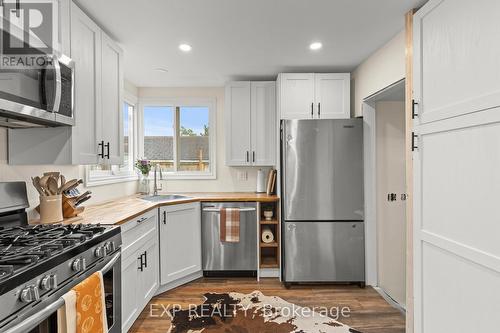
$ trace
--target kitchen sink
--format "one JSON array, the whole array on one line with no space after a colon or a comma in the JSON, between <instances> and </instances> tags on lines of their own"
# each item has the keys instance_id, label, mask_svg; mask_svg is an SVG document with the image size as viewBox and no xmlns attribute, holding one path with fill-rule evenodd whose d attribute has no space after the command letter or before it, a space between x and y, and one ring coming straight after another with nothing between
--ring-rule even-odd
<instances>
[{"instance_id":1,"label":"kitchen sink","mask_svg":"<svg viewBox=\"0 0 500 333\"><path fill-rule=\"evenodd\" d=\"M181 195L148 195L150 196L145 196L141 197L141 199L153 202L165 202L178 200L185 199L190 199L190 197Z\"/></svg>"}]
</instances>

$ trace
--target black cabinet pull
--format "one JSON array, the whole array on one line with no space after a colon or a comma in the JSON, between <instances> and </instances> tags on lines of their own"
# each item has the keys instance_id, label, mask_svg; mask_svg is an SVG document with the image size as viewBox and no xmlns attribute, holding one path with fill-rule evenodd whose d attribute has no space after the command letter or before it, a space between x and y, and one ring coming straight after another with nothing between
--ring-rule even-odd
<instances>
[{"instance_id":1,"label":"black cabinet pull","mask_svg":"<svg viewBox=\"0 0 500 333\"><path fill-rule=\"evenodd\" d=\"M255 164L255 151L253 151L253 161Z\"/></svg>"},{"instance_id":2,"label":"black cabinet pull","mask_svg":"<svg viewBox=\"0 0 500 333\"><path fill-rule=\"evenodd\" d=\"M311 117L313 117L313 113L314 109L313 111L314 107L314 103L311 103Z\"/></svg>"},{"instance_id":3,"label":"black cabinet pull","mask_svg":"<svg viewBox=\"0 0 500 333\"><path fill-rule=\"evenodd\" d=\"M246 162L249 162L249 151L246 151Z\"/></svg>"},{"instance_id":4,"label":"black cabinet pull","mask_svg":"<svg viewBox=\"0 0 500 333\"><path fill-rule=\"evenodd\" d=\"M139 271L140 269L141 273L144 269L143 255L141 254L138 258L139 261L140 259L140 266L138 268Z\"/></svg>"},{"instance_id":5,"label":"black cabinet pull","mask_svg":"<svg viewBox=\"0 0 500 333\"><path fill-rule=\"evenodd\" d=\"M104 156L104 141L100 141L102 142L98 143L98 151L100 148L101 152L102 153L98 153L98 156L102 158L104 158L105 154Z\"/></svg>"},{"instance_id":6,"label":"black cabinet pull","mask_svg":"<svg viewBox=\"0 0 500 333\"><path fill-rule=\"evenodd\" d=\"M167 210L163 211L163 224L167 225L166 224L166 211Z\"/></svg>"},{"instance_id":7,"label":"black cabinet pull","mask_svg":"<svg viewBox=\"0 0 500 333\"><path fill-rule=\"evenodd\" d=\"M105 146L106 146L107 150L107 153L105 157L108 159L110 158L110 144L108 141ZM104 155L104 151L103 149L103 153Z\"/></svg>"},{"instance_id":8,"label":"black cabinet pull","mask_svg":"<svg viewBox=\"0 0 500 333\"><path fill-rule=\"evenodd\" d=\"M322 104L318 103L318 117L320 117L321 109L321 105Z\"/></svg>"},{"instance_id":9,"label":"black cabinet pull","mask_svg":"<svg viewBox=\"0 0 500 333\"><path fill-rule=\"evenodd\" d=\"M145 251L143 255L144 255L144 267L147 268L147 251Z\"/></svg>"}]
</instances>

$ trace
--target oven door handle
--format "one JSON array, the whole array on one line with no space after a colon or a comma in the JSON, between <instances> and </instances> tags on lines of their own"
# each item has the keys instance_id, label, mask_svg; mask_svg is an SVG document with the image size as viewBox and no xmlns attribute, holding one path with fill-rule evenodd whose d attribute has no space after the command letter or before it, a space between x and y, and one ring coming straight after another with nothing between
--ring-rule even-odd
<instances>
[{"instance_id":1,"label":"oven door handle","mask_svg":"<svg viewBox=\"0 0 500 333\"><path fill-rule=\"evenodd\" d=\"M18 324L3 332L5 333L23 333L28 332L39 324L64 305L64 299L61 297L55 301L44 308L32 316L27 318L23 320ZM119 251L101 270L103 274L109 271L120 258L121 254Z\"/></svg>"}]
</instances>

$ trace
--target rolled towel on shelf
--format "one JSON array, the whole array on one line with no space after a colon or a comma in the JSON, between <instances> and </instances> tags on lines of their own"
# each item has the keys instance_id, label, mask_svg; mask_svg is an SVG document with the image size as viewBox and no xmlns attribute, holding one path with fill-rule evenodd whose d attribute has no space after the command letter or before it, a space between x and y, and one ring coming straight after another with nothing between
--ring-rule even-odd
<instances>
[{"instance_id":1,"label":"rolled towel on shelf","mask_svg":"<svg viewBox=\"0 0 500 333\"><path fill-rule=\"evenodd\" d=\"M263 229L262 227L262 232L261 239L262 237L262 242L266 243L270 243L274 242L274 234L270 227L264 227Z\"/></svg>"}]
</instances>

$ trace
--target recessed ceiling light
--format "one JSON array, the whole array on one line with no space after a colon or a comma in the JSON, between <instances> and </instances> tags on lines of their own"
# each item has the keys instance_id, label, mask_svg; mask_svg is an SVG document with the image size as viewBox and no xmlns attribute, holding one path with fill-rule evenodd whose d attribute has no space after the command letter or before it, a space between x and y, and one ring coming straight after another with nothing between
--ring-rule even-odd
<instances>
[{"instance_id":1,"label":"recessed ceiling light","mask_svg":"<svg viewBox=\"0 0 500 333\"><path fill-rule=\"evenodd\" d=\"M184 52L188 52L192 50L192 49L191 45L187 44L180 44L179 47L180 50Z\"/></svg>"},{"instance_id":2,"label":"recessed ceiling light","mask_svg":"<svg viewBox=\"0 0 500 333\"><path fill-rule=\"evenodd\" d=\"M309 48L312 50L318 50L322 48L322 43L320 42L314 42L310 44Z\"/></svg>"},{"instance_id":3,"label":"recessed ceiling light","mask_svg":"<svg viewBox=\"0 0 500 333\"><path fill-rule=\"evenodd\" d=\"M161 67L157 67L159 68L155 68L154 70L159 72L166 73L168 72L168 69Z\"/></svg>"}]
</instances>

